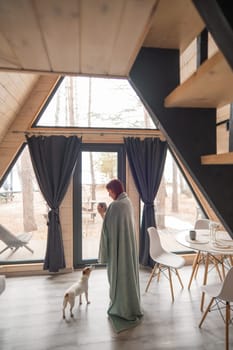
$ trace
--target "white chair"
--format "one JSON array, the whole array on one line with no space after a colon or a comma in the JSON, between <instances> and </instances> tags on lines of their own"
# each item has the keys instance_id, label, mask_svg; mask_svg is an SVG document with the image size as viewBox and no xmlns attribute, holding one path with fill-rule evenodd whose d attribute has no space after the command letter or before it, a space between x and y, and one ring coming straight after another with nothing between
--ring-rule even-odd
<instances>
[{"instance_id":1,"label":"white chair","mask_svg":"<svg viewBox=\"0 0 233 350\"><path fill-rule=\"evenodd\" d=\"M225 349L228 350L229 348L229 324L231 321L230 310L231 312L231 307L230 303L233 302L233 267L231 267L226 276L223 282L216 284L202 286L202 291L210 296L211 300L207 308L204 313L199 325L200 329L207 315L211 311L217 310L220 312L223 319L225 323ZM225 320L222 311L223 308L225 308ZM215 302L214 306L211 305Z\"/></svg>"},{"instance_id":2,"label":"white chair","mask_svg":"<svg viewBox=\"0 0 233 350\"><path fill-rule=\"evenodd\" d=\"M149 250L151 259L156 263L153 268L148 282L145 291L147 292L152 279L156 275L156 271L158 268L158 281L160 276L160 272L168 271L168 274L172 299L172 302L174 302L174 295L172 279L172 272L174 272L177 276L182 288L183 288L183 284L179 274L178 269L184 266L185 262L184 258L174 253L169 252L165 251L161 244L159 235L155 227L150 227L147 229L149 236L150 247Z\"/></svg>"}]
</instances>

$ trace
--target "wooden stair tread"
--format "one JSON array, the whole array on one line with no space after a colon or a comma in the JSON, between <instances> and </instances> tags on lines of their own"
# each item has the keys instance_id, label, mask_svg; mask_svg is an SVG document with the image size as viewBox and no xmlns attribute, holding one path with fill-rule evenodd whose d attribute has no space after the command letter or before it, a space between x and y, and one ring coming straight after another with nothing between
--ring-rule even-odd
<instances>
[{"instance_id":1,"label":"wooden stair tread","mask_svg":"<svg viewBox=\"0 0 233 350\"><path fill-rule=\"evenodd\" d=\"M215 108L223 106L233 101L233 73L230 67L221 52L219 51L201 65L189 78L170 93L165 99L165 107L176 107L211 108Z\"/></svg>"},{"instance_id":2,"label":"wooden stair tread","mask_svg":"<svg viewBox=\"0 0 233 350\"><path fill-rule=\"evenodd\" d=\"M201 164L204 165L228 165L233 164L233 152L228 152L226 153L217 154L205 155L201 156Z\"/></svg>"},{"instance_id":3,"label":"wooden stair tread","mask_svg":"<svg viewBox=\"0 0 233 350\"><path fill-rule=\"evenodd\" d=\"M143 44L146 47L180 49L181 53L199 33L204 29L205 25L203 21L191 0L158 0L156 10L151 22L151 26Z\"/></svg>"}]
</instances>

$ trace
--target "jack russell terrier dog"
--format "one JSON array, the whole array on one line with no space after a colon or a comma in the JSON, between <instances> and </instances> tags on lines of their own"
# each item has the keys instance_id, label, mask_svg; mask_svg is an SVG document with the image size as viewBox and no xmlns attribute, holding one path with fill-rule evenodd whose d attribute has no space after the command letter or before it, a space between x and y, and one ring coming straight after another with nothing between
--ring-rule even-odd
<instances>
[{"instance_id":1,"label":"jack russell terrier dog","mask_svg":"<svg viewBox=\"0 0 233 350\"><path fill-rule=\"evenodd\" d=\"M87 304L90 304L90 301L88 299L88 282L91 271L95 268L92 266L88 266L83 269L82 274L82 275L79 281L75 283L68 289L66 291L64 295L63 304L63 319L65 319L65 307L66 309L68 302L70 305L70 316L73 317L73 313L72 312L75 302L75 297L79 295L79 303L81 306L82 302L82 294L85 293L85 296Z\"/></svg>"}]
</instances>

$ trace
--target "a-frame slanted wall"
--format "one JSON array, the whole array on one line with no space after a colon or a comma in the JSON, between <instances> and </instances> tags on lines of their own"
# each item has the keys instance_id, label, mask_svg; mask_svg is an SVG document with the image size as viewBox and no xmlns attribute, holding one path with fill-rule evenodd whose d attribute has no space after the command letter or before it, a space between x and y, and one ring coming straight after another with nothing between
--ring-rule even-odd
<instances>
[{"instance_id":1,"label":"a-frame slanted wall","mask_svg":"<svg viewBox=\"0 0 233 350\"><path fill-rule=\"evenodd\" d=\"M151 115L155 122L164 133L169 143L175 150L180 159L197 185L204 195L209 204L221 222L233 237L233 188L232 184L233 174L233 165L210 165L212 166L201 165L201 155L216 153L216 109L187 108L164 108L164 99L179 83L179 50L174 50L146 48L142 48L133 66L129 76L129 80L144 103L150 111Z\"/></svg>"},{"instance_id":2,"label":"a-frame slanted wall","mask_svg":"<svg viewBox=\"0 0 233 350\"><path fill-rule=\"evenodd\" d=\"M1 182L8 169L13 161L15 157L25 141L25 137L24 133L31 125L35 119L48 98L59 79L61 77L57 75L41 75L38 80L34 86L26 101L20 110L15 117L14 121L8 131L6 135L0 144L0 152L1 156L0 169L0 182Z\"/></svg>"}]
</instances>

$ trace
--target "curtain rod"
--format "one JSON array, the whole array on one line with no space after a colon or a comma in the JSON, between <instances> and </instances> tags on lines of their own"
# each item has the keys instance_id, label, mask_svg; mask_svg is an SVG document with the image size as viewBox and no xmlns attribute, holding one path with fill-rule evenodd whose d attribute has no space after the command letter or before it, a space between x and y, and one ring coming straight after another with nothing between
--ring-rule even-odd
<instances>
[{"instance_id":1,"label":"curtain rod","mask_svg":"<svg viewBox=\"0 0 233 350\"><path fill-rule=\"evenodd\" d=\"M158 129L152 130L148 130L148 129L144 132L142 131L138 132L135 129L133 133L131 132L126 132L117 130L113 131L99 131L95 130L91 131L70 131L60 130L62 131L56 130L58 131L52 130L37 131L35 130L29 131L25 131L15 130L11 132L16 134L33 135L43 135L48 134L53 135L51 134L62 135L74 135L72 136L81 135L81 136L88 135L95 135L104 136L111 135L122 136L126 137L129 136L133 137L138 136L142 136L146 137L147 136L158 137L162 139L165 139L161 132L162 131L156 130Z\"/></svg>"}]
</instances>

